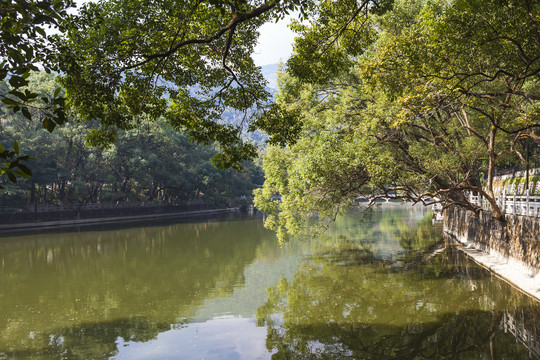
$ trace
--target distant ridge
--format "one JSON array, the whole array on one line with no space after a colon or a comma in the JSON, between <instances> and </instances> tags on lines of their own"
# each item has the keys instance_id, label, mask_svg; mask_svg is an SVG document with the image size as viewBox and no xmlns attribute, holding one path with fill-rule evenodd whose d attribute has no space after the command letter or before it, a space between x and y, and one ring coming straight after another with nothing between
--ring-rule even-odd
<instances>
[{"instance_id":1,"label":"distant ridge","mask_svg":"<svg viewBox=\"0 0 540 360\"><path fill-rule=\"evenodd\" d=\"M264 77L268 82L268 87L273 90L276 91L278 90L277 81L277 76L278 64L269 64L261 67L261 70Z\"/></svg>"}]
</instances>

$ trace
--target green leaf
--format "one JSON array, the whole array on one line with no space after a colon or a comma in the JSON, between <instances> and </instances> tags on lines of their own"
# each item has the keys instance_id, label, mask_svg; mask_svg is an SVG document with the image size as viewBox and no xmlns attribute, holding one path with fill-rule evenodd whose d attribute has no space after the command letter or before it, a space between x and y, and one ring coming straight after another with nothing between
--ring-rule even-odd
<instances>
[{"instance_id":1,"label":"green leaf","mask_svg":"<svg viewBox=\"0 0 540 360\"><path fill-rule=\"evenodd\" d=\"M34 99L38 97L38 94L27 90L25 90L25 95L27 99Z\"/></svg>"},{"instance_id":2,"label":"green leaf","mask_svg":"<svg viewBox=\"0 0 540 360\"><path fill-rule=\"evenodd\" d=\"M35 27L36 32L38 32L41 36L46 37L46 33L44 29L40 27Z\"/></svg>"},{"instance_id":3,"label":"green leaf","mask_svg":"<svg viewBox=\"0 0 540 360\"><path fill-rule=\"evenodd\" d=\"M6 177L7 175L8 179L14 183L17 183L17 180L15 176L12 172L6 172Z\"/></svg>"},{"instance_id":4,"label":"green leaf","mask_svg":"<svg viewBox=\"0 0 540 360\"><path fill-rule=\"evenodd\" d=\"M16 101L9 98L4 98L3 97L2 102L5 104L13 106L19 105L20 104Z\"/></svg>"},{"instance_id":5,"label":"green leaf","mask_svg":"<svg viewBox=\"0 0 540 360\"><path fill-rule=\"evenodd\" d=\"M17 88L28 85L28 81L19 76L12 76L9 80L9 84L15 88Z\"/></svg>"},{"instance_id":6,"label":"green leaf","mask_svg":"<svg viewBox=\"0 0 540 360\"><path fill-rule=\"evenodd\" d=\"M14 141L13 146L13 148L16 154L19 155L19 146L17 141Z\"/></svg>"},{"instance_id":7,"label":"green leaf","mask_svg":"<svg viewBox=\"0 0 540 360\"><path fill-rule=\"evenodd\" d=\"M26 107L22 107L21 112L22 110L22 114L29 120L32 120L32 116Z\"/></svg>"},{"instance_id":8,"label":"green leaf","mask_svg":"<svg viewBox=\"0 0 540 360\"><path fill-rule=\"evenodd\" d=\"M16 170L12 173L16 173L15 174L27 179L31 177L31 175L19 170Z\"/></svg>"},{"instance_id":9,"label":"green leaf","mask_svg":"<svg viewBox=\"0 0 540 360\"><path fill-rule=\"evenodd\" d=\"M22 164L18 164L18 168L26 174L30 176L31 174L32 176L32 173L30 169L29 168Z\"/></svg>"},{"instance_id":10,"label":"green leaf","mask_svg":"<svg viewBox=\"0 0 540 360\"><path fill-rule=\"evenodd\" d=\"M55 122L54 122L48 118L45 118L42 123L44 128L48 130L50 132L52 132L56 126Z\"/></svg>"},{"instance_id":11,"label":"green leaf","mask_svg":"<svg viewBox=\"0 0 540 360\"><path fill-rule=\"evenodd\" d=\"M16 96L21 99L25 99L26 98L25 94L19 91L14 89L9 92L9 94Z\"/></svg>"}]
</instances>

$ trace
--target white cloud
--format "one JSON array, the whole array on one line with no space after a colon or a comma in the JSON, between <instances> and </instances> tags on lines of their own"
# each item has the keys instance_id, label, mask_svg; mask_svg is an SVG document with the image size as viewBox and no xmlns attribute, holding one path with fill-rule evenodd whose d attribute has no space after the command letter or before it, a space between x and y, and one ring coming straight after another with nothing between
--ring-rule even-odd
<instances>
[{"instance_id":1,"label":"white cloud","mask_svg":"<svg viewBox=\"0 0 540 360\"><path fill-rule=\"evenodd\" d=\"M255 49L253 56L255 63L260 66L277 63L281 60L286 61L290 56L292 52L292 46L295 35L287 26L291 22L291 17L289 16L277 23L265 23L260 29L260 35L258 44Z\"/></svg>"}]
</instances>

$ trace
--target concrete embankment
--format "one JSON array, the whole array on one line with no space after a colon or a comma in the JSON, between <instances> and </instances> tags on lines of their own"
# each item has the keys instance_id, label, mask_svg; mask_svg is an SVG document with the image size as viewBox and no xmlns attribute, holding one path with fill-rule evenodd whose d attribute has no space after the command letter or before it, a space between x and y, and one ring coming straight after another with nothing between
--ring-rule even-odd
<instances>
[{"instance_id":1,"label":"concrete embankment","mask_svg":"<svg viewBox=\"0 0 540 360\"><path fill-rule=\"evenodd\" d=\"M525 292L540 300L540 218L517 215L505 215L505 222L494 220L490 212L481 212L478 216L471 212L461 208L445 209L443 227L444 233L460 242L462 251L468 255L481 265L491 270L501 277Z\"/></svg>"},{"instance_id":2,"label":"concrete embankment","mask_svg":"<svg viewBox=\"0 0 540 360\"><path fill-rule=\"evenodd\" d=\"M132 216L116 216L74 220L64 220L26 223L4 224L0 225L0 236L13 234L52 230L57 229L73 228L85 226L91 226L113 224L124 224L136 222L186 218L191 218L203 216L209 216L230 213L232 209L208 209L206 210L189 211L154 214L148 214Z\"/></svg>"},{"instance_id":3,"label":"concrete embankment","mask_svg":"<svg viewBox=\"0 0 540 360\"><path fill-rule=\"evenodd\" d=\"M62 207L60 206L42 206L46 209L32 208L19 209L19 211L3 212L0 215L0 225L21 223L38 223L56 221L63 221L80 220L101 218L124 217L129 217L164 214L171 213L179 213L206 210L212 210L218 208L226 208L226 204L213 206L206 204L164 205L159 205L140 203L124 203L116 204L106 203L104 204L88 204L78 210L73 206Z\"/></svg>"}]
</instances>

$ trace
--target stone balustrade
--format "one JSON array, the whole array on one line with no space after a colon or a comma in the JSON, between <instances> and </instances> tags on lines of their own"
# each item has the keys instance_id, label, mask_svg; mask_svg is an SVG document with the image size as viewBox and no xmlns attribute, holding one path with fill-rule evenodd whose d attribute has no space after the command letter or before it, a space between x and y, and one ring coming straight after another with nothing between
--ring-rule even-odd
<instances>
[{"instance_id":1,"label":"stone balustrade","mask_svg":"<svg viewBox=\"0 0 540 360\"><path fill-rule=\"evenodd\" d=\"M509 214L540 217L540 196L534 196L528 195L524 196L508 195L504 194L495 198L496 202L504 213ZM474 195L470 194L469 199L472 203L481 207L486 210L490 210L490 205L488 201L484 199L479 195Z\"/></svg>"}]
</instances>

